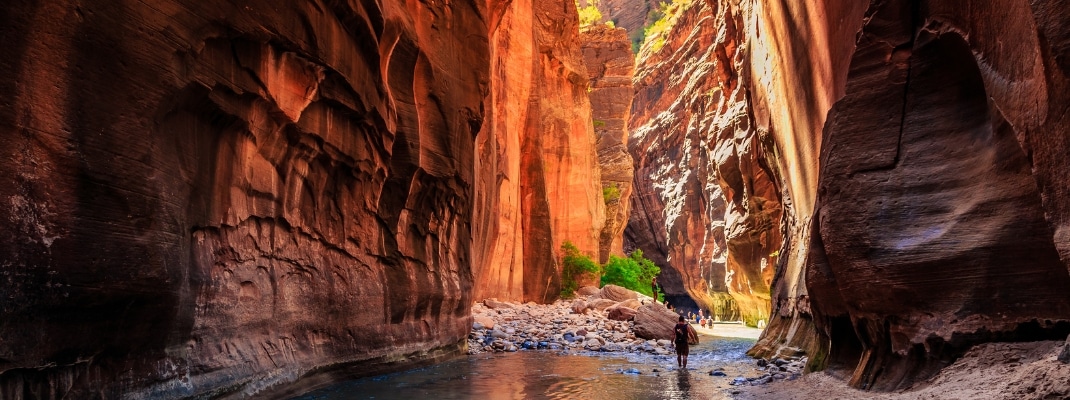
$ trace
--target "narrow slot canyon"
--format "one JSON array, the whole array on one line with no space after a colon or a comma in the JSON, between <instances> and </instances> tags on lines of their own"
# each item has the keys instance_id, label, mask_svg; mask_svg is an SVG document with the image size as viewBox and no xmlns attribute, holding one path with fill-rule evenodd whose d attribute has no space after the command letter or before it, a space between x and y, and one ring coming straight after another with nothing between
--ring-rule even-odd
<instances>
[{"instance_id":1,"label":"narrow slot canyon","mask_svg":"<svg viewBox=\"0 0 1070 400\"><path fill-rule=\"evenodd\" d=\"M11 0L0 10L0 38L9 53L0 60L0 155L0 399L119 398L698 398L759 399L1070 398L1070 47L1070 10L1057 0L955 1L609 0L357 1Z\"/></svg>"}]
</instances>

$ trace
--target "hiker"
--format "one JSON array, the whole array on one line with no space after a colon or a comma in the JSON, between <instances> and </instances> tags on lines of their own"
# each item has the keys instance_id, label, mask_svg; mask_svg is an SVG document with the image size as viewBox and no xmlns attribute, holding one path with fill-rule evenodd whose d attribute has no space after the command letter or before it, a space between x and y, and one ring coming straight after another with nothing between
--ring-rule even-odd
<instances>
[{"instance_id":1,"label":"hiker","mask_svg":"<svg viewBox=\"0 0 1070 400\"><path fill-rule=\"evenodd\" d=\"M678 366L682 369L686 370L690 344L698 344L697 334L687 321L683 315L680 315L678 323L674 327L674 343L678 360Z\"/></svg>"}]
</instances>

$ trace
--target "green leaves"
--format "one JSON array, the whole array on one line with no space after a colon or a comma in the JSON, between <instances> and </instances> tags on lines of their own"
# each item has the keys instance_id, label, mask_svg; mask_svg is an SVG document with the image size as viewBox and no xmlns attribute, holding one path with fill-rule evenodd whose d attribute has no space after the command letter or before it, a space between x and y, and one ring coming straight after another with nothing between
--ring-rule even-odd
<instances>
[{"instance_id":1,"label":"green leaves","mask_svg":"<svg viewBox=\"0 0 1070 400\"><path fill-rule=\"evenodd\" d=\"M637 249L626 258L611 256L605 266L601 281L601 285L613 284L627 288L648 295L652 295L650 283L653 277L660 273L660 268L655 265L652 261L643 257L642 251Z\"/></svg>"},{"instance_id":2,"label":"green leaves","mask_svg":"<svg viewBox=\"0 0 1070 400\"><path fill-rule=\"evenodd\" d=\"M571 241L565 241L560 248L563 254L561 280L562 288L560 294L562 298L571 298L579 286L578 279L584 276L594 277L601 276L600 285L612 284L621 286L648 295L652 295L650 283L652 279L660 273L660 268L650 260L645 258L642 251L638 249L634 251L627 257L610 256L609 260L604 266L600 266L589 256L582 253Z\"/></svg>"},{"instance_id":3,"label":"green leaves","mask_svg":"<svg viewBox=\"0 0 1070 400\"><path fill-rule=\"evenodd\" d=\"M562 262L563 266L561 280L562 284L561 297L567 298L572 297L576 289L578 289L578 283L577 279L587 274L595 276L601 272L600 266L588 256L582 253L574 244L569 241L565 241L561 247L562 252L564 255Z\"/></svg>"}]
</instances>

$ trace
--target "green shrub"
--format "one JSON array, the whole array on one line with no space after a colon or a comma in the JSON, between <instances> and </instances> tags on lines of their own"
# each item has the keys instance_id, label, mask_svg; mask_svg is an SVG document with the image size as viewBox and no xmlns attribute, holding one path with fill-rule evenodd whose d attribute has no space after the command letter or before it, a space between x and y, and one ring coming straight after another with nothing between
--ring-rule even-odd
<instances>
[{"instance_id":1,"label":"green shrub","mask_svg":"<svg viewBox=\"0 0 1070 400\"><path fill-rule=\"evenodd\" d=\"M657 8L651 10L648 16L647 20L652 22L643 28L643 36L645 41L652 41L649 49L653 52L657 52L664 46L668 33L675 24L676 20L681 12L689 7L692 0L673 0L670 2L660 2Z\"/></svg>"},{"instance_id":2,"label":"green shrub","mask_svg":"<svg viewBox=\"0 0 1070 400\"><path fill-rule=\"evenodd\" d=\"M560 295L564 298L569 298L573 296L576 289L578 289L578 283L577 279L585 275L597 276L601 271L599 265L588 256L582 253L571 241L566 241L560 246L563 254L561 281L562 287Z\"/></svg>"},{"instance_id":3,"label":"green shrub","mask_svg":"<svg viewBox=\"0 0 1070 400\"><path fill-rule=\"evenodd\" d=\"M603 274L601 280L601 285L612 284L620 286L648 295L654 295L651 291L650 282L654 276L660 273L660 268L655 265L652 261L643 257L642 251L637 249L626 258L611 255L603 270Z\"/></svg>"},{"instance_id":4,"label":"green shrub","mask_svg":"<svg viewBox=\"0 0 1070 400\"><path fill-rule=\"evenodd\" d=\"M621 195L620 189L617 183L611 183L603 188L603 192L604 202L608 204L609 203L616 201L620 199Z\"/></svg>"},{"instance_id":5,"label":"green shrub","mask_svg":"<svg viewBox=\"0 0 1070 400\"><path fill-rule=\"evenodd\" d=\"M591 0L587 0L587 7L580 7L579 2L575 2L579 16L579 22L581 28L587 27L597 23L603 18L603 16L597 6L597 1Z\"/></svg>"},{"instance_id":6,"label":"green shrub","mask_svg":"<svg viewBox=\"0 0 1070 400\"><path fill-rule=\"evenodd\" d=\"M606 122L601 120L593 120L593 126L596 128L606 127Z\"/></svg>"}]
</instances>

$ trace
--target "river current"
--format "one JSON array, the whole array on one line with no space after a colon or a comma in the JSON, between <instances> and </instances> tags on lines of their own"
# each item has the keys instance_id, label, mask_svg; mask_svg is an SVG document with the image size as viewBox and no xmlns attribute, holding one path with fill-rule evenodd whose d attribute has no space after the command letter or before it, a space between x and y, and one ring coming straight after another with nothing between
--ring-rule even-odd
<instances>
[{"instance_id":1,"label":"river current","mask_svg":"<svg viewBox=\"0 0 1070 400\"><path fill-rule=\"evenodd\" d=\"M675 355L663 355L532 350L523 350L513 353L493 353L468 356L423 368L342 382L295 397L302 400L364 399L644 399L714 399L729 398L733 388L730 384L735 377L753 375L754 361L743 354L755 343L753 339L702 335L700 344L692 346L687 371L677 369ZM711 376L710 371L722 369L726 376Z\"/></svg>"}]
</instances>

